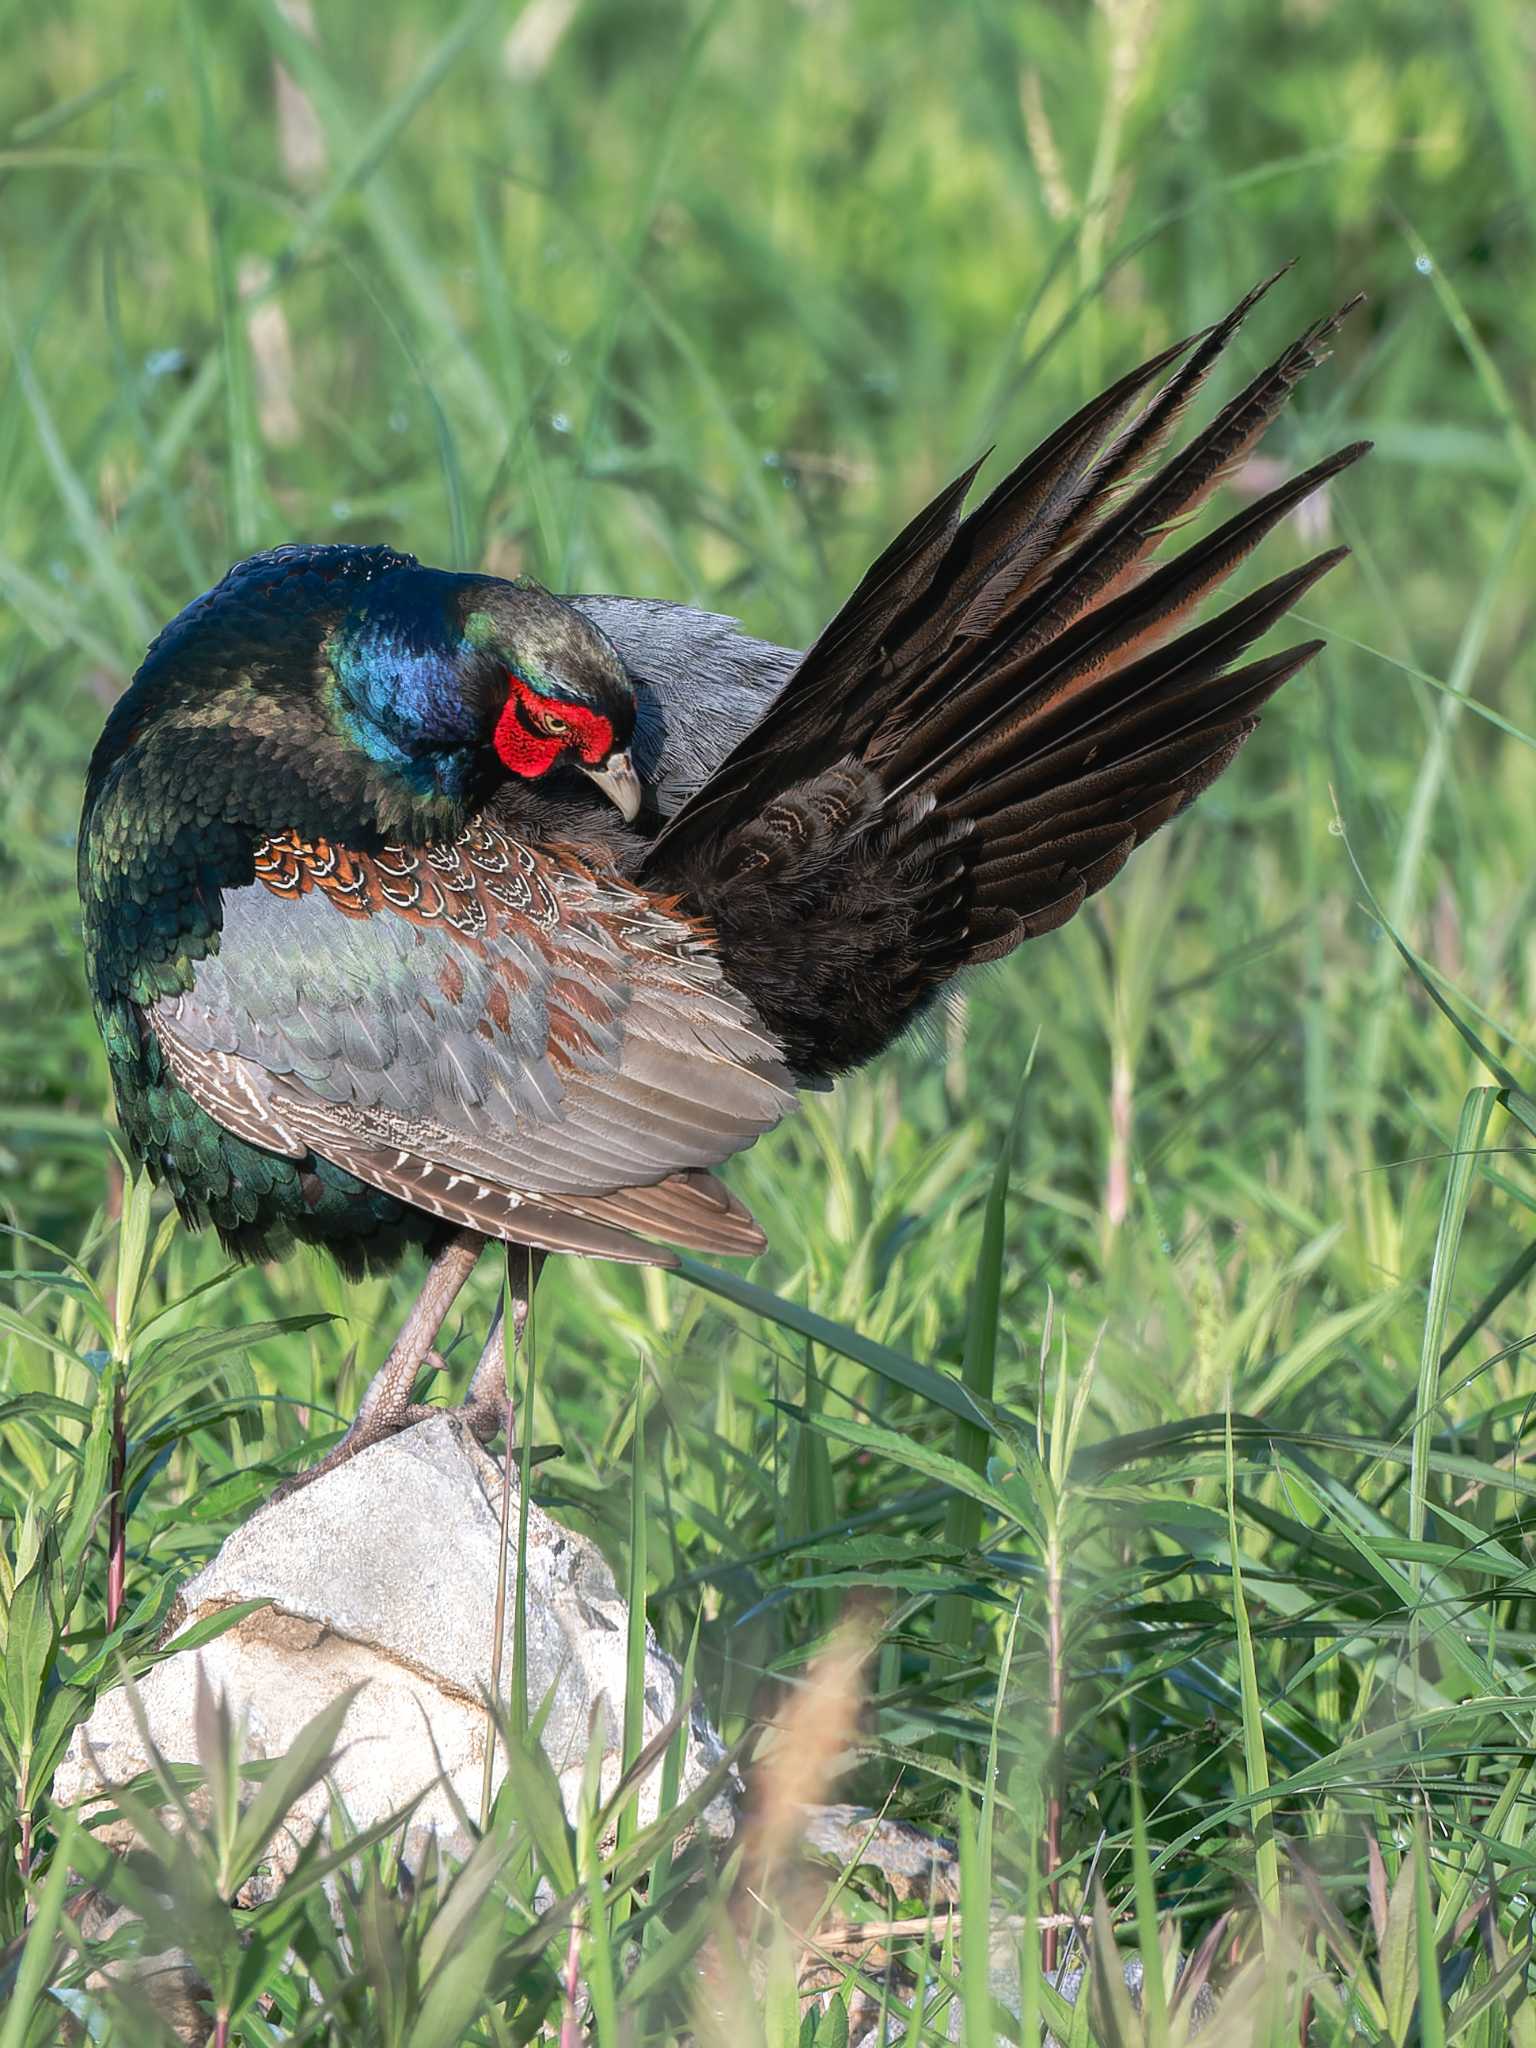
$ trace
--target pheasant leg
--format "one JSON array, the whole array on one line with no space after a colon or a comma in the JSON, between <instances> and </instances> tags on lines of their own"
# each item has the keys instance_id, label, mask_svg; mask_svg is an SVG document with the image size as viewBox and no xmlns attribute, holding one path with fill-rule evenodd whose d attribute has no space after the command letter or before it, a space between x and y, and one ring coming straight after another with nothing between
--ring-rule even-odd
<instances>
[{"instance_id":1,"label":"pheasant leg","mask_svg":"<svg viewBox=\"0 0 1536 2048\"><path fill-rule=\"evenodd\" d=\"M375 1443L393 1435L419 1417L411 1401L414 1384L457 1297L473 1271L488 1240L481 1234L467 1229L456 1232L433 1261L421 1289L385 1361L368 1386L356 1417L342 1439L316 1465L283 1481L272 1494L273 1502L287 1497L350 1460Z\"/></svg>"},{"instance_id":2,"label":"pheasant leg","mask_svg":"<svg viewBox=\"0 0 1536 2048\"><path fill-rule=\"evenodd\" d=\"M462 1405L454 1412L420 1406L412 1411L411 1420L442 1412L456 1413L481 1444L489 1444L504 1424L513 1442L512 1405L508 1385L500 1303ZM506 1250L507 1276L512 1318L512 1363L515 1368L525 1338L533 1296L546 1254L533 1248L509 1245Z\"/></svg>"}]
</instances>

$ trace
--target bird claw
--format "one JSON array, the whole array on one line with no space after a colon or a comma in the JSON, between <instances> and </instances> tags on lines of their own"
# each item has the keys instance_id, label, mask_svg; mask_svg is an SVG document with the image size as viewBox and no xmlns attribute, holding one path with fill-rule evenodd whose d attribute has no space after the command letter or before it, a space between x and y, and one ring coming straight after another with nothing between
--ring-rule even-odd
<instances>
[{"instance_id":1,"label":"bird claw","mask_svg":"<svg viewBox=\"0 0 1536 2048\"><path fill-rule=\"evenodd\" d=\"M515 1447L516 1436L510 1401L475 1394L472 1387L469 1398L459 1405L444 1407L414 1401L398 1406L379 1405L369 1416L359 1416L339 1442L314 1465L283 1480L271 1493L269 1505L286 1499L378 1444L421 1422L441 1417L461 1422L482 1446L489 1445L505 1424L510 1442ZM440 1370L444 1362L438 1358L435 1363Z\"/></svg>"},{"instance_id":2,"label":"bird claw","mask_svg":"<svg viewBox=\"0 0 1536 2048\"><path fill-rule=\"evenodd\" d=\"M426 1415L443 1411L412 1405L403 1409L379 1407L372 1414L359 1416L340 1440L312 1466L283 1480L271 1493L268 1504L272 1505L288 1498L347 1463L377 1443L387 1440Z\"/></svg>"},{"instance_id":3,"label":"bird claw","mask_svg":"<svg viewBox=\"0 0 1536 2048\"><path fill-rule=\"evenodd\" d=\"M504 1424L508 1425L511 1442L516 1443L515 1426L511 1423L506 1402L488 1402L470 1398L459 1404L443 1407L423 1403L413 1404L401 1421L399 1428L437 1418L444 1418L462 1424L482 1447L489 1445Z\"/></svg>"}]
</instances>

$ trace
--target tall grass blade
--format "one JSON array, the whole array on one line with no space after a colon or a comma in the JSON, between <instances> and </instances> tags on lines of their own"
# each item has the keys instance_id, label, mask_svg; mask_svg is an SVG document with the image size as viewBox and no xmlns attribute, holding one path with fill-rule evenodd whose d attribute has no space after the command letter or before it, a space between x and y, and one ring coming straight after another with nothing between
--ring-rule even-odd
<instances>
[{"instance_id":1,"label":"tall grass blade","mask_svg":"<svg viewBox=\"0 0 1536 2048\"><path fill-rule=\"evenodd\" d=\"M981 1245L971 1285L961 1376L964 1386L984 1403L992 1402L1006 1241L1007 1204L1015 1135L1022 1110L1022 1093L1018 1112L995 1168L984 1211ZM944 1541L961 1552L972 1550L980 1539L983 1510L975 1499L957 1494L946 1512ZM945 1595L938 1606L935 1627L939 1642L959 1650L969 1641L973 1623L972 1602L964 1593ZM990 1441L988 1431L969 1420L957 1416L952 1429L951 1456L977 1474L985 1477Z\"/></svg>"},{"instance_id":2,"label":"tall grass blade","mask_svg":"<svg viewBox=\"0 0 1536 2048\"><path fill-rule=\"evenodd\" d=\"M1422 1338L1409 1479L1408 1532L1410 1544L1423 1539L1428 1510L1429 1454L1438 1402L1439 1371L1469 1200L1481 1164L1481 1154L1495 1099L1495 1090L1482 1086L1469 1091L1462 1108L1443 1201L1430 1275L1429 1298ZM1416 1653L1420 1623L1418 1601L1423 1581L1423 1562L1415 1557L1408 1568L1415 1605L1410 1620L1411 1655Z\"/></svg>"},{"instance_id":3,"label":"tall grass blade","mask_svg":"<svg viewBox=\"0 0 1536 2048\"><path fill-rule=\"evenodd\" d=\"M1237 1524L1235 1457L1229 1417L1225 1446L1228 1551L1241 1709L1242 1750L1253 1837L1254 1886L1266 1946L1269 1926L1277 1920L1280 1907L1279 1853L1274 1831L1273 1807L1267 1796L1270 1784L1262 1702L1242 1572L1239 1529Z\"/></svg>"},{"instance_id":4,"label":"tall grass blade","mask_svg":"<svg viewBox=\"0 0 1536 2048\"><path fill-rule=\"evenodd\" d=\"M647 1650L648 1526L648 1495L645 1442L645 1369L642 1361L635 1382L630 1469L631 1490L627 1596L626 1680L622 1724L621 1769L628 1772L644 1746L645 1671ZM618 1848L626 1848L636 1828L636 1804L630 1801L619 1814Z\"/></svg>"}]
</instances>

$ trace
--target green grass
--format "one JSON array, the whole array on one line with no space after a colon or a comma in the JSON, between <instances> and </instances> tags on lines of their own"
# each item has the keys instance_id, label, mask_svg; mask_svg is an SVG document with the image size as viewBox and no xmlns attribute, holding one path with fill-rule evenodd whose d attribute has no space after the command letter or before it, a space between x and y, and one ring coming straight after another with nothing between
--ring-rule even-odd
<instances>
[{"instance_id":1,"label":"green grass","mask_svg":"<svg viewBox=\"0 0 1536 2048\"><path fill-rule=\"evenodd\" d=\"M0 1184L15 1269L0 1295L0 1587L8 1617L0 1711L0 2048L58 2039L66 2003L109 2043L151 2041L151 2023L85 1983L97 1958L64 1909L93 1860L45 1800L49 1760L123 1657L142 1667L173 1587L356 1397L400 1313L410 1277L346 1288L316 1260L219 1277L220 1255L123 1195L78 957L72 841L88 746L150 631L249 547L291 537L374 539L576 587L691 598L802 642L921 498L989 442L1018 451L1099 382L1298 258L1237 348L1237 375L1358 287L1371 296L1265 451L1296 466L1361 433L1378 444L1326 507L1355 556L1308 603L1329 650L1279 701L1238 765L1079 922L976 980L951 1022L805 1113L732 1169L774 1242L748 1279L553 1262L539 1293L534 1439L566 1447L533 1481L541 1501L601 1540L735 1742L858 1592L886 1601L856 1765L837 1793L958 1835L966 1874L960 1934L893 1944L934 2005L983 1977L985 1908L1108 1916L1129 1946L1158 1923L1188 1956L1216 1931L1227 2040L1295 2042L1306 1989L1313 2041L1529 2042L1530 1752L1536 1669L1529 1538L1531 1135L1506 1081L1536 1093L1536 760L1535 40L1522 0L955 2L941 11L885 0L602 0L560 8L328 0L312 40L274 2L8 5L0 83ZM794 1938L720 1915L724 1885L677 1882L667 1835L591 1809L567 1832L532 1762L491 1812L475 1864L398 1889L388 1842L355 1846L333 1911L316 1882L261 1918L238 1906L216 1833L182 1860L237 2042L498 2043L559 2033L570 1923L604 2044L711 2037L699 1980L727 1992L733 2038L802 2039ZM130 1434L124 1619L107 1634L106 1414L121 1386ZM1504 1074L1460 1036L1365 908L1351 853L1388 919ZM489 1260L453 1330L467 1372L496 1294ZM838 2002L880 2006L877 1964L837 1950ZM1062 2020L1026 1932L1028 2010ZM879 1891L850 1882L833 1917L889 1916ZM1092 2037L1127 2037L1107 1992Z\"/></svg>"}]
</instances>

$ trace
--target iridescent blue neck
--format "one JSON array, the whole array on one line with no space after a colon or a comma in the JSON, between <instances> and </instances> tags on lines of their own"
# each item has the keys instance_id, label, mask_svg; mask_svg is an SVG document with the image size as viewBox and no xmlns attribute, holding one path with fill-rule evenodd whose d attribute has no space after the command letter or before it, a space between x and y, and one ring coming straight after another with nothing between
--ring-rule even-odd
<instances>
[{"instance_id":1,"label":"iridescent blue neck","mask_svg":"<svg viewBox=\"0 0 1536 2048\"><path fill-rule=\"evenodd\" d=\"M352 614L332 638L329 649L334 717L344 737L419 795L464 796L484 770L485 714L473 686L478 666L476 654L453 619L447 599L456 579L434 570L399 571L389 579L387 604L374 595L366 611Z\"/></svg>"}]
</instances>

